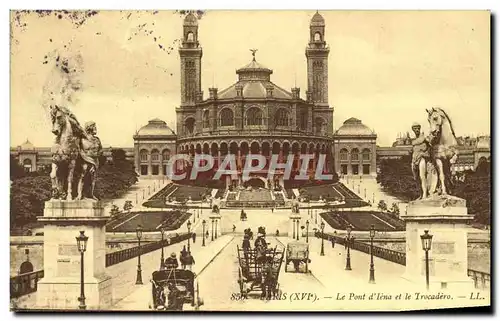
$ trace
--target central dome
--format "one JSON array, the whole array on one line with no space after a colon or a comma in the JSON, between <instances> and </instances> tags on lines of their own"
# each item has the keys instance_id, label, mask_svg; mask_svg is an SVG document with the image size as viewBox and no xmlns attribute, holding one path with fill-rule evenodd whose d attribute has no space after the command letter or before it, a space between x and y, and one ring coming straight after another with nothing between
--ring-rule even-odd
<instances>
[{"instance_id":1,"label":"central dome","mask_svg":"<svg viewBox=\"0 0 500 321\"><path fill-rule=\"evenodd\" d=\"M236 71L239 77L239 80L259 80L270 81L270 76L273 72L272 70L258 63L254 58L250 63L241 68Z\"/></svg>"},{"instance_id":2,"label":"central dome","mask_svg":"<svg viewBox=\"0 0 500 321\"><path fill-rule=\"evenodd\" d=\"M219 99L230 99L238 97L238 87L240 87L242 96L246 98L267 98L267 90L272 90L274 98L283 99L294 99L291 93L271 82L270 77L273 71L270 69L257 62L254 57L251 62L241 68L237 69L236 73L238 74L238 81L231 86L221 91L218 95Z\"/></svg>"},{"instance_id":3,"label":"central dome","mask_svg":"<svg viewBox=\"0 0 500 321\"><path fill-rule=\"evenodd\" d=\"M174 131L163 121L157 118L154 119L149 121L148 124L139 129L139 130L136 135L141 136L174 136L176 135Z\"/></svg>"},{"instance_id":4,"label":"central dome","mask_svg":"<svg viewBox=\"0 0 500 321\"><path fill-rule=\"evenodd\" d=\"M345 121L341 127L336 131L335 135L342 136L371 136L376 134L359 120L359 119L355 118L349 118L349 119Z\"/></svg>"}]
</instances>

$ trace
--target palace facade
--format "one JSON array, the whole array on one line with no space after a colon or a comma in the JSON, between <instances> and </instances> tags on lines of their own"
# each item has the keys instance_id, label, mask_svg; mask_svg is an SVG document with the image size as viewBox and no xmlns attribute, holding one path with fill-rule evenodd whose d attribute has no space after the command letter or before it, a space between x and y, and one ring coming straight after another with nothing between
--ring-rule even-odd
<instances>
[{"instance_id":1,"label":"palace facade","mask_svg":"<svg viewBox=\"0 0 500 321\"><path fill-rule=\"evenodd\" d=\"M305 100L300 97L300 88L292 88L288 91L274 83L271 78L274 71L258 62L253 51L253 58L248 64L236 70L237 82L219 92L218 88L209 88L209 98L204 99L201 85L202 61L203 52L198 35L198 22L195 16L189 13L184 20L182 45L179 51L181 63L181 105L176 109L177 119L177 152L194 158L195 154L211 154L215 159L215 169L219 166L223 158L228 154L235 154L239 175L249 154L264 155L268 161L272 155L279 155L280 160L287 159L288 155L294 155L293 173L297 173L300 165L298 159L300 154L320 154L327 155L323 173L333 173L333 108L328 105L328 59L329 49L325 41L325 22L321 14L317 13L312 18L309 28L310 40L305 52L307 63L308 86ZM228 175L226 185L243 183L240 176L237 181L231 182ZM316 159L308 164L311 172L316 168ZM255 176L267 175L267 166Z\"/></svg>"}]
</instances>

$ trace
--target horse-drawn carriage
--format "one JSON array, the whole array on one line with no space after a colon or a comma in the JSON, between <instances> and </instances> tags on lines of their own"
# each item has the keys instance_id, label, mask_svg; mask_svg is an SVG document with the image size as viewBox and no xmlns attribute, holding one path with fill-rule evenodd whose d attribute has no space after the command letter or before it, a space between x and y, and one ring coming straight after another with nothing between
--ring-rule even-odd
<instances>
[{"instance_id":1,"label":"horse-drawn carriage","mask_svg":"<svg viewBox=\"0 0 500 321\"><path fill-rule=\"evenodd\" d=\"M195 274L189 270L175 269L167 269L153 272L151 281L152 285L152 304L150 304L150 308L154 310L161 310L168 311L183 310L184 303L190 303L193 308L198 309L203 303L202 299L199 296L199 292L198 283L196 286L196 292L194 285ZM165 294L168 289L168 295Z\"/></svg>"},{"instance_id":2,"label":"horse-drawn carriage","mask_svg":"<svg viewBox=\"0 0 500 321\"><path fill-rule=\"evenodd\" d=\"M285 272L288 272L287 269L290 262L292 262L295 268L295 272L299 272L300 266L301 263L305 265L305 273L308 273L308 263L310 263L309 254L309 244L302 242L293 242L287 244L286 252L285 267Z\"/></svg>"},{"instance_id":3,"label":"horse-drawn carriage","mask_svg":"<svg viewBox=\"0 0 500 321\"><path fill-rule=\"evenodd\" d=\"M284 254L284 250L278 250L277 247L265 250L265 254L261 257L257 258L257 253L256 249L244 248L239 248L237 245L239 268L238 282L240 289L241 296L246 298L250 292L261 290L261 297L269 298L280 295L278 279Z\"/></svg>"}]
</instances>

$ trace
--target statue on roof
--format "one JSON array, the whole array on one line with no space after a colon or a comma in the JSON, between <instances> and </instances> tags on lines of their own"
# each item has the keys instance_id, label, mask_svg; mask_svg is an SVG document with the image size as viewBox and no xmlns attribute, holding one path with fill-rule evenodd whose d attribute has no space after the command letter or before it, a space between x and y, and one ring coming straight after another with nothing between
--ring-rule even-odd
<instances>
[{"instance_id":1,"label":"statue on roof","mask_svg":"<svg viewBox=\"0 0 500 321\"><path fill-rule=\"evenodd\" d=\"M250 50L252 53L253 61L256 61L255 55L258 50L259 49L250 49Z\"/></svg>"}]
</instances>

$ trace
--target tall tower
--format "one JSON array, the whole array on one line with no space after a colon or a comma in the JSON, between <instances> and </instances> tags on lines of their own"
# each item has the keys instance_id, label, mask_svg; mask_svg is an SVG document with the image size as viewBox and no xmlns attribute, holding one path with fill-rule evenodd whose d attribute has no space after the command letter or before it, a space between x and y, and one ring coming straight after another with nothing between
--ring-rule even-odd
<instances>
[{"instance_id":1,"label":"tall tower","mask_svg":"<svg viewBox=\"0 0 500 321\"><path fill-rule=\"evenodd\" d=\"M191 12L184 18L182 45L179 49L181 68L181 106L193 106L201 93L201 67L202 49L199 45L198 38L198 20Z\"/></svg>"},{"instance_id":2,"label":"tall tower","mask_svg":"<svg viewBox=\"0 0 500 321\"><path fill-rule=\"evenodd\" d=\"M325 20L317 11L312 18L310 24L310 39L308 47L306 49L307 64L308 84L308 96L311 98L315 105L322 106L328 106L328 61L329 49L326 44L325 39Z\"/></svg>"}]
</instances>

